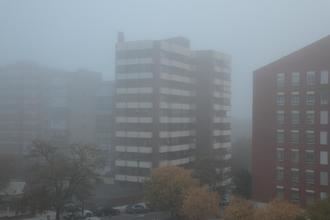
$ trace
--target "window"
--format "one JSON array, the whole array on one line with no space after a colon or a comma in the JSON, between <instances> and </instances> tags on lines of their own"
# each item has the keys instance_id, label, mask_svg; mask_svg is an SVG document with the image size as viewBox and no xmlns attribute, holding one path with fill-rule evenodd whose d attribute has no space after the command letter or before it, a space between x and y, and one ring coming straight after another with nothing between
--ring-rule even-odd
<instances>
[{"instance_id":1,"label":"window","mask_svg":"<svg viewBox=\"0 0 330 220\"><path fill-rule=\"evenodd\" d=\"M294 163L299 163L299 151L295 149L291 151L291 162Z\"/></svg>"},{"instance_id":2,"label":"window","mask_svg":"<svg viewBox=\"0 0 330 220\"><path fill-rule=\"evenodd\" d=\"M328 152L324 151L321 151L320 154L320 164L323 165L328 165Z\"/></svg>"},{"instance_id":3,"label":"window","mask_svg":"<svg viewBox=\"0 0 330 220\"><path fill-rule=\"evenodd\" d=\"M315 200L315 198L314 193L312 193L308 192L307 194L306 192L306 203L307 205L311 205L314 204Z\"/></svg>"},{"instance_id":4,"label":"window","mask_svg":"<svg viewBox=\"0 0 330 220\"><path fill-rule=\"evenodd\" d=\"M328 105L328 101L329 95L327 91L320 91L320 104L323 105Z\"/></svg>"},{"instance_id":5,"label":"window","mask_svg":"<svg viewBox=\"0 0 330 220\"><path fill-rule=\"evenodd\" d=\"M277 95L277 101L276 99L277 103L278 106L283 106L285 103L285 96L283 95Z\"/></svg>"},{"instance_id":6,"label":"window","mask_svg":"<svg viewBox=\"0 0 330 220\"><path fill-rule=\"evenodd\" d=\"M277 124L280 125L284 124L285 116L284 117L284 112L282 111L278 111L277 114Z\"/></svg>"},{"instance_id":7,"label":"window","mask_svg":"<svg viewBox=\"0 0 330 220\"><path fill-rule=\"evenodd\" d=\"M285 74L284 73L280 73L278 74L277 75L277 88L283 88L285 84Z\"/></svg>"},{"instance_id":8,"label":"window","mask_svg":"<svg viewBox=\"0 0 330 220\"><path fill-rule=\"evenodd\" d=\"M315 159L314 152L315 151L307 150L309 151L305 151L305 163L309 164L313 164L314 162L314 157Z\"/></svg>"},{"instance_id":9,"label":"window","mask_svg":"<svg viewBox=\"0 0 330 220\"><path fill-rule=\"evenodd\" d=\"M291 131L291 143L294 144L299 144L299 132L297 131Z\"/></svg>"},{"instance_id":10,"label":"window","mask_svg":"<svg viewBox=\"0 0 330 220\"><path fill-rule=\"evenodd\" d=\"M327 199L328 197L328 196L327 192L320 192L320 199L323 200Z\"/></svg>"},{"instance_id":11,"label":"window","mask_svg":"<svg viewBox=\"0 0 330 220\"><path fill-rule=\"evenodd\" d=\"M320 84L328 84L328 71L321 71L320 80Z\"/></svg>"},{"instance_id":12,"label":"window","mask_svg":"<svg viewBox=\"0 0 330 220\"><path fill-rule=\"evenodd\" d=\"M323 125L329 124L328 123L328 111L321 111L320 114L320 124Z\"/></svg>"},{"instance_id":13,"label":"window","mask_svg":"<svg viewBox=\"0 0 330 220\"><path fill-rule=\"evenodd\" d=\"M291 82L292 86L299 86L300 82L300 76L299 72L293 72L291 75Z\"/></svg>"},{"instance_id":14,"label":"window","mask_svg":"<svg viewBox=\"0 0 330 220\"><path fill-rule=\"evenodd\" d=\"M276 193L276 195L277 199L281 200L284 199L284 190L282 189L277 188Z\"/></svg>"},{"instance_id":15,"label":"window","mask_svg":"<svg viewBox=\"0 0 330 220\"><path fill-rule=\"evenodd\" d=\"M119 80L127 80L144 79L152 79L153 77L153 73L151 72L139 72L137 73L132 73L126 74L124 73L116 74L116 79Z\"/></svg>"},{"instance_id":16,"label":"window","mask_svg":"<svg viewBox=\"0 0 330 220\"><path fill-rule=\"evenodd\" d=\"M315 112L313 111L306 111L306 115L305 120L306 124L311 125L313 125L315 122Z\"/></svg>"},{"instance_id":17,"label":"window","mask_svg":"<svg viewBox=\"0 0 330 220\"><path fill-rule=\"evenodd\" d=\"M292 191L291 194L291 201L294 203L299 203L300 197L299 192L297 191Z\"/></svg>"},{"instance_id":18,"label":"window","mask_svg":"<svg viewBox=\"0 0 330 220\"><path fill-rule=\"evenodd\" d=\"M277 161L280 162L284 161L284 149L280 148L278 148L277 151Z\"/></svg>"},{"instance_id":19,"label":"window","mask_svg":"<svg viewBox=\"0 0 330 220\"><path fill-rule=\"evenodd\" d=\"M299 95L291 95L291 105L295 106L299 105L300 101L300 99Z\"/></svg>"},{"instance_id":20,"label":"window","mask_svg":"<svg viewBox=\"0 0 330 220\"><path fill-rule=\"evenodd\" d=\"M277 181L283 181L284 177L284 170L282 168L278 168L277 170L276 177Z\"/></svg>"},{"instance_id":21,"label":"window","mask_svg":"<svg viewBox=\"0 0 330 220\"><path fill-rule=\"evenodd\" d=\"M322 171L320 173L320 185L323 186L328 186L328 172Z\"/></svg>"},{"instance_id":22,"label":"window","mask_svg":"<svg viewBox=\"0 0 330 220\"><path fill-rule=\"evenodd\" d=\"M276 138L277 140L278 145L279 144L283 144L284 142L284 132L282 131L278 131L277 134Z\"/></svg>"},{"instance_id":23,"label":"window","mask_svg":"<svg viewBox=\"0 0 330 220\"><path fill-rule=\"evenodd\" d=\"M315 144L315 135L314 131L312 131L308 130L308 132L307 130L305 134L306 136L306 144L311 145Z\"/></svg>"},{"instance_id":24,"label":"window","mask_svg":"<svg viewBox=\"0 0 330 220\"><path fill-rule=\"evenodd\" d=\"M296 125L300 124L299 123L300 118L299 115L300 115L298 111L291 111L291 124Z\"/></svg>"},{"instance_id":25,"label":"window","mask_svg":"<svg viewBox=\"0 0 330 220\"><path fill-rule=\"evenodd\" d=\"M306 170L305 177L306 185L309 186L313 186L315 182L314 171L310 170L308 170L307 172Z\"/></svg>"},{"instance_id":26,"label":"window","mask_svg":"<svg viewBox=\"0 0 330 220\"><path fill-rule=\"evenodd\" d=\"M315 95L313 94L307 94L306 97L306 105L315 105Z\"/></svg>"},{"instance_id":27,"label":"window","mask_svg":"<svg viewBox=\"0 0 330 220\"><path fill-rule=\"evenodd\" d=\"M291 170L291 182L293 186L297 186L299 183L299 170Z\"/></svg>"},{"instance_id":28,"label":"window","mask_svg":"<svg viewBox=\"0 0 330 220\"><path fill-rule=\"evenodd\" d=\"M320 145L327 145L328 141L327 140L327 132L325 131L321 131L320 134Z\"/></svg>"},{"instance_id":29,"label":"window","mask_svg":"<svg viewBox=\"0 0 330 220\"><path fill-rule=\"evenodd\" d=\"M315 79L316 77L315 72L307 72L306 77L306 84L309 85L315 85Z\"/></svg>"}]
</instances>

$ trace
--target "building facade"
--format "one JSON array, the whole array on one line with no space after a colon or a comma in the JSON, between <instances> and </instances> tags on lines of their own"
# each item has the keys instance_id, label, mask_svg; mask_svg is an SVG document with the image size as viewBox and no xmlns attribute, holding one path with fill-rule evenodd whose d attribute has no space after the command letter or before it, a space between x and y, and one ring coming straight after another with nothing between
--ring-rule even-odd
<instances>
[{"instance_id":1,"label":"building facade","mask_svg":"<svg viewBox=\"0 0 330 220\"><path fill-rule=\"evenodd\" d=\"M258 201L266 202L274 198L283 198L302 205L307 205L316 200L327 198L330 192L329 181L329 173L330 169L328 161L329 153L329 142L328 137L330 128L328 119L329 109L329 95L330 89L328 80L330 68L330 37L326 37L308 46L259 69L254 72L253 105L253 132L252 165L253 198Z\"/></svg>"},{"instance_id":2,"label":"building facade","mask_svg":"<svg viewBox=\"0 0 330 220\"><path fill-rule=\"evenodd\" d=\"M115 104L115 126L114 139L115 161L115 181L140 183L149 177L152 168L172 165L179 166L191 166L198 155L197 144L208 135L204 132L211 132L207 142L199 144L204 149L199 152L206 152L210 155L219 149L230 148L230 129L228 117L230 103L227 99L231 91L223 91L221 76L230 74L230 68L225 70L226 74L222 68L226 65L230 65L228 56L218 57L214 54L208 57L211 62L204 64L202 52L195 52L190 49L190 43L187 39L179 37L162 40L140 41L125 41L123 35L120 35L116 48L116 81ZM203 135L198 135L197 119L208 124L208 130L203 131ZM198 81L205 78L210 81L204 86L210 86L211 93L208 88L197 90ZM196 100L203 96L210 98L210 102L203 107L203 103ZM229 159L230 150L226 156L221 155L218 159L226 157ZM229 90L229 77L225 82ZM218 75L218 87L214 83ZM225 95L228 102L222 100ZM224 144L226 134L228 138ZM212 96L213 92L218 97ZM226 59L226 64L222 63Z\"/></svg>"},{"instance_id":3,"label":"building facade","mask_svg":"<svg viewBox=\"0 0 330 220\"><path fill-rule=\"evenodd\" d=\"M196 96L194 101L196 105L196 155L202 159L205 158L210 158L215 161L216 169L219 179L217 186L221 187L229 186L231 183L231 131L230 114L231 106L230 102L231 92L231 58L226 54L210 50L206 50L202 51L193 51L193 58L195 85Z\"/></svg>"},{"instance_id":4,"label":"building facade","mask_svg":"<svg viewBox=\"0 0 330 220\"><path fill-rule=\"evenodd\" d=\"M193 98L194 94L193 87L190 60L189 42L183 38L174 38L169 40L153 41L133 41L129 42L119 41L116 46L116 67L115 130L115 144L116 158L115 162L116 170L115 180L119 181L132 182L143 182L150 174L151 168L170 165L188 165L194 160L195 138L194 121L195 123Z\"/></svg>"}]
</instances>

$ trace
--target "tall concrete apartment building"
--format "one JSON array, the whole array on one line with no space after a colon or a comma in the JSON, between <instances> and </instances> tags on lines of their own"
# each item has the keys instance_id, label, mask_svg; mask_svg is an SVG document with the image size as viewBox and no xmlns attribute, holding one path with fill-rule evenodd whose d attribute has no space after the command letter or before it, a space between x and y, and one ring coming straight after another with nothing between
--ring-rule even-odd
<instances>
[{"instance_id":1,"label":"tall concrete apartment building","mask_svg":"<svg viewBox=\"0 0 330 220\"><path fill-rule=\"evenodd\" d=\"M286 199L304 206L317 200L327 198L330 192L329 181L329 134L330 130L329 119L329 101L330 87L329 82L330 60L330 35L310 45L259 69L254 72L253 107L253 133L252 164L253 198L258 201L266 202L276 197Z\"/></svg>"},{"instance_id":2,"label":"tall concrete apartment building","mask_svg":"<svg viewBox=\"0 0 330 220\"><path fill-rule=\"evenodd\" d=\"M114 134L115 166L115 181L136 183L142 182L149 177L151 169L171 165L189 167L199 155L197 149L202 148L201 152L207 152L209 156L218 155L218 159L225 160L230 160L230 131L229 118L230 104L229 100L230 90L230 58L226 55L209 51L192 51L188 39L178 37L162 40L125 41L123 34L120 34L116 49L116 81L115 104L115 130ZM204 87L196 88L203 79ZM203 123L203 129L199 129L199 122ZM198 102L197 100L204 97L204 101ZM226 154L219 150L226 149ZM229 176L226 181L230 182ZM219 169L219 173L223 171Z\"/></svg>"},{"instance_id":3,"label":"tall concrete apartment building","mask_svg":"<svg viewBox=\"0 0 330 220\"><path fill-rule=\"evenodd\" d=\"M0 68L0 153L19 154L24 154L29 150L34 139L40 139L49 140L61 146L71 143L86 143L95 144L96 110L96 96L101 80L101 74L87 71L68 72L44 67L35 64L27 63L18 63L16 64L4 66Z\"/></svg>"},{"instance_id":4,"label":"tall concrete apartment building","mask_svg":"<svg viewBox=\"0 0 330 220\"><path fill-rule=\"evenodd\" d=\"M210 50L205 50L201 51L193 51L193 58L195 85L196 96L194 101L196 105L195 115L196 119L196 155L201 158L206 157L211 158L218 163L216 163L216 171L219 176L218 186L226 186L231 184L231 126L230 122L231 72L231 60L228 55L218 52Z\"/></svg>"},{"instance_id":5,"label":"tall concrete apartment building","mask_svg":"<svg viewBox=\"0 0 330 220\"><path fill-rule=\"evenodd\" d=\"M191 71L189 41L183 38L173 38L168 40L158 41L133 41L129 42L119 41L116 46L116 79L115 120L116 124L115 129L116 173L115 177L116 181L143 182L149 176L152 168L170 165L189 165L194 159L195 142L194 113L195 106L193 99L195 92L193 88L193 80Z\"/></svg>"}]
</instances>

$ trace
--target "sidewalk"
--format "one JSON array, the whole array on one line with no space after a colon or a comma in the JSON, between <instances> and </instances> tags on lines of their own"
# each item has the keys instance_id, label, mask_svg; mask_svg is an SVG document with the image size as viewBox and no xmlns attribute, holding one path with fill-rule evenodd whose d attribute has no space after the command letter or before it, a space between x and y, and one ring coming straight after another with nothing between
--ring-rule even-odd
<instances>
[{"instance_id":1,"label":"sidewalk","mask_svg":"<svg viewBox=\"0 0 330 220\"><path fill-rule=\"evenodd\" d=\"M34 217L28 218L23 219L25 220L55 220L55 212L53 211L48 211L40 215L38 215ZM47 219L47 216L49 216L49 219Z\"/></svg>"}]
</instances>

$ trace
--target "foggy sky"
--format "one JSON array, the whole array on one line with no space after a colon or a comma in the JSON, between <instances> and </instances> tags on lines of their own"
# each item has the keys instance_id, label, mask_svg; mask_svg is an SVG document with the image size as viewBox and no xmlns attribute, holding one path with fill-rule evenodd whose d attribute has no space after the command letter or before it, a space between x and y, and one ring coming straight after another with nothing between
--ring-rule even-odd
<instances>
[{"instance_id":1,"label":"foggy sky","mask_svg":"<svg viewBox=\"0 0 330 220\"><path fill-rule=\"evenodd\" d=\"M118 31L124 31L127 40L153 39L167 38L174 36L183 36L189 38L193 49L215 49L231 54L233 60L232 67L233 74L232 81L232 116L236 118L251 118L252 90L252 71L289 53L323 37L330 33L330 0L322 0L201 0L197 1L189 0L0 0L0 66L22 60L34 61L41 64L68 70L73 70L81 68L102 72L107 79L113 79L114 73L114 47Z\"/></svg>"}]
</instances>

